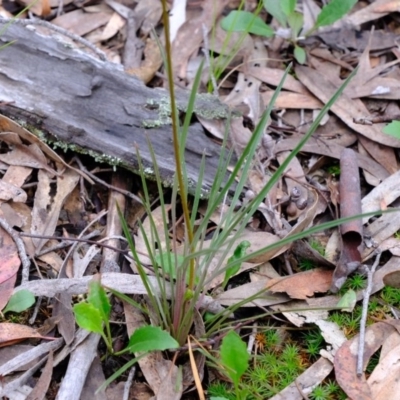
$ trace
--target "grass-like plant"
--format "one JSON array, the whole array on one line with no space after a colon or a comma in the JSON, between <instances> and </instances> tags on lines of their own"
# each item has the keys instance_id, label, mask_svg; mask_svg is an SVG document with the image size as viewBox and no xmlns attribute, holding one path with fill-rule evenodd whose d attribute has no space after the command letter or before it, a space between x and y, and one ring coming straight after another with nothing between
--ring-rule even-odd
<instances>
[{"instance_id":1,"label":"grass-like plant","mask_svg":"<svg viewBox=\"0 0 400 400\"><path fill-rule=\"evenodd\" d=\"M148 315L152 325L157 326L180 346L184 345L193 331L194 321L204 296L208 291L211 281L218 276L223 277L223 287L238 272L242 263L248 259L325 229L335 226L351 218L326 223L291 236L251 254L247 253L248 243L240 240L242 233L270 190L281 177L291 161L315 131L326 113L342 92L353 73L325 106L296 147L270 178L268 182L252 200L238 208L230 207L223 213L209 240L206 236L213 217L229 196L231 205L237 205L247 183L247 177L252 167L258 147L267 125L275 101L290 70L289 66L271 101L255 129L251 138L229 176L226 175L233 151L227 145L229 122L228 117L226 137L222 144L218 168L214 181L208 191L208 198L200 219L199 208L203 198L202 180L205 168L205 156L201 163L197 188L193 196L189 194L189 180L186 172L185 145L200 83L201 66L195 77L182 124L180 120L176 103L172 72L171 47L167 39L165 57L170 96L172 128L172 138L176 171L168 204L154 151L149 143L162 221L156 221L152 214L154 193L150 193L146 178L146 170L138 152L138 161L142 179L143 193L142 201L148 218L150 229L145 229L142 223L138 221L138 228L144 240L151 266L143 264L127 224L121 212L122 226L138 272L147 291L147 298L141 310ZM232 340L228 333L230 329L227 320L235 309L254 299L253 297L241 302L212 317L208 323L205 337L209 337L224 328L228 339ZM110 335L105 312L97 317L96 331L102 335L110 351ZM283 352L288 366L289 357L293 358L293 374L298 373L296 348L286 347ZM238 392L238 381L243 373L243 368L235 375L232 371L233 366L225 358L224 365ZM169 28L166 1L162 0L165 37L169 38ZM181 246L178 242L177 225L183 216L184 240ZM208 270L212 262L214 266L213 273ZM103 293L101 300L107 304ZM106 332L100 327L105 324ZM150 273L154 275L153 279L149 278ZM89 307L92 300L89 296ZM182 215L177 213L182 209Z\"/></svg>"}]
</instances>

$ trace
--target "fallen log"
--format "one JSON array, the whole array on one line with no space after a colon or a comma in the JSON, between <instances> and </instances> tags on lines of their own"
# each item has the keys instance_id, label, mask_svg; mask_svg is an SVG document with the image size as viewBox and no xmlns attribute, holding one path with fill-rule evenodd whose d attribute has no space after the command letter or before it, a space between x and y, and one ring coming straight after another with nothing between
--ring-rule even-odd
<instances>
[{"instance_id":1,"label":"fallen log","mask_svg":"<svg viewBox=\"0 0 400 400\"><path fill-rule=\"evenodd\" d=\"M50 36L38 33L37 28L13 23L6 27L0 18L1 44L14 43L0 50L0 112L15 120L52 145L91 155L100 161L126 168L137 173L138 169L137 148L149 178L153 175L153 164L147 141L151 142L164 184L170 186L175 171L171 135L168 92L162 89L150 89L134 77L125 73L120 66L97 58L66 43L65 39L54 33ZM203 152L206 158L204 179L201 183L205 197L217 171L220 147L206 135L200 123L194 122L190 126L185 153L188 177L193 192L199 181L199 169ZM227 117L227 109L214 96L203 94L197 97L195 112L208 119ZM178 110L185 111L189 95L187 91L177 90Z\"/></svg>"}]
</instances>

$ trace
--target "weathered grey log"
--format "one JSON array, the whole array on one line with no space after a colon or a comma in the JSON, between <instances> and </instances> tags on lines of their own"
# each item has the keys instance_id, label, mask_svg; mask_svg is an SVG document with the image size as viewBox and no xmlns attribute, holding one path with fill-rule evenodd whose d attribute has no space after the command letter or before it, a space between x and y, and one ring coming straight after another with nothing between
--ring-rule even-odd
<instances>
[{"instance_id":1,"label":"weathered grey log","mask_svg":"<svg viewBox=\"0 0 400 400\"><path fill-rule=\"evenodd\" d=\"M153 166L148 146L147 138L151 141L164 183L169 185L175 171L171 135L168 92L161 89L150 89L135 78L124 73L121 66L99 60L85 52L73 48L62 39L42 35L38 34L34 28L11 24L0 37L1 45L16 39L13 44L0 51L0 101L13 103L0 106L0 113L36 128L32 133L41 134L54 144L93 155L110 164L121 165L137 173L138 165L136 150L137 145L147 172L152 176ZM205 175L202 184L205 195L216 174L220 147L208 138L198 122L191 124L186 149L187 172L194 188L198 183L198 173L203 151L206 155ZM208 118L224 118L227 114L226 108L215 98L209 95L199 95L195 107L196 113ZM181 90L177 92L179 109L185 111L188 100L188 93ZM4 29L4 23L0 23L0 29Z\"/></svg>"}]
</instances>

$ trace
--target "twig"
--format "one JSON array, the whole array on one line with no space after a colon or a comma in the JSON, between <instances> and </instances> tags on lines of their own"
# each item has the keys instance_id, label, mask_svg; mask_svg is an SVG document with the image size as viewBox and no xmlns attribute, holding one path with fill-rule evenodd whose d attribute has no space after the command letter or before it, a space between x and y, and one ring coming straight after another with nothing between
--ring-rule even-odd
<instances>
[{"instance_id":1,"label":"twig","mask_svg":"<svg viewBox=\"0 0 400 400\"><path fill-rule=\"evenodd\" d=\"M96 46L80 36L77 35L51 23L44 20L36 19L16 19L0 17L0 22L18 24L23 26L34 25L42 26L61 34L77 42L90 49L103 61L107 61L107 58L104 52L97 48Z\"/></svg>"},{"instance_id":2,"label":"twig","mask_svg":"<svg viewBox=\"0 0 400 400\"><path fill-rule=\"evenodd\" d=\"M42 250L38 253L37 252L36 256L39 257L45 254L62 249L71 245L71 239L69 239L63 240L65 239L60 237L54 236L50 236L46 238L46 239L54 240L58 240L62 239L60 243L56 245ZM82 242L89 241L85 243L94 244L98 242L90 240L93 237L99 236L102 232L100 230L96 230L77 240ZM39 235L34 235L36 236L44 239L45 238ZM21 233L20 236L22 236Z\"/></svg>"},{"instance_id":3,"label":"twig","mask_svg":"<svg viewBox=\"0 0 400 400\"><path fill-rule=\"evenodd\" d=\"M130 387L131 387L134 376L136 372L136 368L135 366L130 369L128 377L124 385L123 398L123 400L128 400L129 398Z\"/></svg>"},{"instance_id":4,"label":"twig","mask_svg":"<svg viewBox=\"0 0 400 400\"><path fill-rule=\"evenodd\" d=\"M31 326L35 321L40 308L42 302L43 296L39 296L36 302L35 307L33 313L28 322Z\"/></svg>"},{"instance_id":5,"label":"twig","mask_svg":"<svg viewBox=\"0 0 400 400\"><path fill-rule=\"evenodd\" d=\"M22 240L19 236L17 232L2 218L0 218L0 225L11 237L15 243L22 263L21 284L27 283L29 279L30 262L29 258L26 253L24 244Z\"/></svg>"},{"instance_id":6,"label":"twig","mask_svg":"<svg viewBox=\"0 0 400 400\"><path fill-rule=\"evenodd\" d=\"M379 264L381 255L381 251L377 250L376 258L373 264L370 269L367 269L367 286L364 292L363 302L362 307L362 314L360 324L359 342L358 346L357 365L357 376L361 377L363 370L364 347L365 343L365 333L367 316L369 299L372 290L373 276L377 267Z\"/></svg>"},{"instance_id":7,"label":"twig","mask_svg":"<svg viewBox=\"0 0 400 400\"><path fill-rule=\"evenodd\" d=\"M104 181L99 178L95 175L90 172L84 167L79 158L75 157L75 159L77 162L81 171L82 171L90 177L94 181L104 186L109 189L120 193L140 203L141 204L143 204L142 200L139 197L132 193L128 191L115 186L111 185Z\"/></svg>"},{"instance_id":8,"label":"twig","mask_svg":"<svg viewBox=\"0 0 400 400\"><path fill-rule=\"evenodd\" d=\"M309 400L309 398L304 392L300 386L300 385L296 378L294 382L294 383L300 394L304 400Z\"/></svg>"}]
</instances>

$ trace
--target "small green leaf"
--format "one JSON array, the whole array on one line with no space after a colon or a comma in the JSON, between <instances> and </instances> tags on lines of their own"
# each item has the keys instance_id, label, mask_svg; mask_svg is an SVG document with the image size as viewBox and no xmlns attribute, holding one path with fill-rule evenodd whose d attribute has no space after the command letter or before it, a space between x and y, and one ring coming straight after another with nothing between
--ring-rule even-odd
<instances>
[{"instance_id":1,"label":"small green leaf","mask_svg":"<svg viewBox=\"0 0 400 400\"><path fill-rule=\"evenodd\" d=\"M393 121L387 125L383 128L383 132L398 139L400 139L400 121Z\"/></svg>"},{"instance_id":2,"label":"small green leaf","mask_svg":"<svg viewBox=\"0 0 400 400\"><path fill-rule=\"evenodd\" d=\"M145 351L144 352L159 350L162 351L167 349L178 348L180 344L167 332L160 329L162 328L151 326L146 326L138 329L134 332L130 338L128 346L129 349L132 353Z\"/></svg>"},{"instance_id":3,"label":"small green leaf","mask_svg":"<svg viewBox=\"0 0 400 400\"><path fill-rule=\"evenodd\" d=\"M337 307L339 307L344 311L348 312L352 312L356 304L357 300L357 296L355 291L351 289L350 289L343 295L337 304Z\"/></svg>"},{"instance_id":4,"label":"small green leaf","mask_svg":"<svg viewBox=\"0 0 400 400\"><path fill-rule=\"evenodd\" d=\"M249 365L249 354L246 347L245 343L235 331L231 331L223 338L220 351L222 365L226 368L226 372L236 386L237 386L241 377L247 369Z\"/></svg>"},{"instance_id":5,"label":"small green leaf","mask_svg":"<svg viewBox=\"0 0 400 400\"><path fill-rule=\"evenodd\" d=\"M93 305L100 313L101 319L102 317L103 322L108 322L111 309L111 305L108 297L104 289L98 281L91 281L89 284L88 300L87 298L88 303Z\"/></svg>"},{"instance_id":6,"label":"small green leaf","mask_svg":"<svg viewBox=\"0 0 400 400\"><path fill-rule=\"evenodd\" d=\"M269 14L277 20L282 27L286 27L287 25L287 15L284 11L282 7L282 1L272 0L264 0L263 3L264 7Z\"/></svg>"},{"instance_id":7,"label":"small green leaf","mask_svg":"<svg viewBox=\"0 0 400 400\"><path fill-rule=\"evenodd\" d=\"M103 321L100 312L93 304L83 302L78 304L74 305L73 310L77 324L80 327L91 332L99 333L103 333Z\"/></svg>"},{"instance_id":8,"label":"small green leaf","mask_svg":"<svg viewBox=\"0 0 400 400\"><path fill-rule=\"evenodd\" d=\"M34 295L29 291L24 289L17 292L11 296L6 306L3 311L3 313L10 312L16 312L18 313L23 311L27 309L34 304L35 300L35 299Z\"/></svg>"},{"instance_id":9,"label":"small green leaf","mask_svg":"<svg viewBox=\"0 0 400 400\"><path fill-rule=\"evenodd\" d=\"M293 39L296 39L298 36L303 27L304 23L304 19L302 14L298 12L292 12L288 17L288 23L291 29Z\"/></svg>"},{"instance_id":10,"label":"small green leaf","mask_svg":"<svg viewBox=\"0 0 400 400\"><path fill-rule=\"evenodd\" d=\"M229 13L226 17L221 20L221 26L224 30L228 31L239 32L245 32L268 37L272 37L274 33L273 29L271 28L259 17L250 12L244 11L238 11L234 10Z\"/></svg>"},{"instance_id":11,"label":"small green leaf","mask_svg":"<svg viewBox=\"0 0 400 400\"><path fill-rule=\"evenodd\" d=\"M353 7L358 0L331 0L328 4L323 7L320 13L317 18L315 25L315 29L323 26L327 26L332 24L350 12Z\"/></svg>"},{"instance_id":12,"label":"small green leaf","mask_svg":"<svg viewBox=\"0 0 400 400\"><path fill-rule=\"evenodd\" d=\"M235 261L240 259L246 255L246 251L250 246L250 242L246 240L239 243L239 244L234 251L233 255L228 259L228 265L235 262ZM222 286L223 287L225 287L230 278L236 274L240 269L241 263L237 263L232 266L227 268L225 274L224 280Z\"/></svg>"},{"instance_id":13,"label":"small green leaf","mask_svg":"<svg viewBox=\"0 0 400 400\"><path fill-rule=\"evenodd\" d=\"M296 60L299 64L304 64L306 60L306 54L305 50L301 47L296 45L294 49L294 56Z\"/></svg>"}]
</instances>

